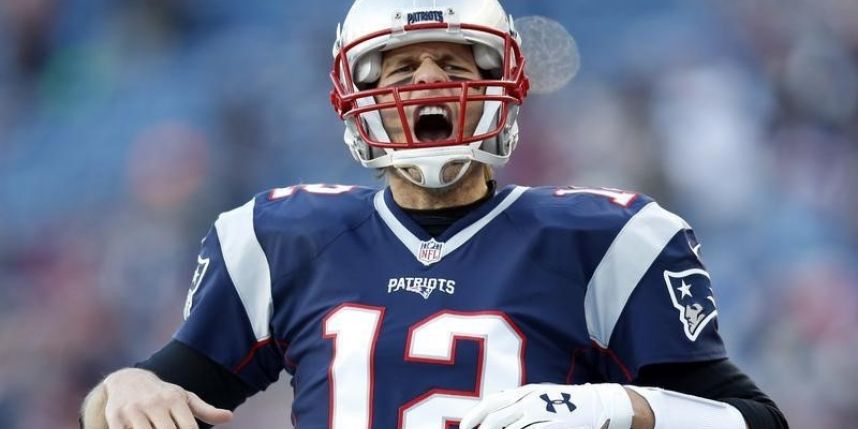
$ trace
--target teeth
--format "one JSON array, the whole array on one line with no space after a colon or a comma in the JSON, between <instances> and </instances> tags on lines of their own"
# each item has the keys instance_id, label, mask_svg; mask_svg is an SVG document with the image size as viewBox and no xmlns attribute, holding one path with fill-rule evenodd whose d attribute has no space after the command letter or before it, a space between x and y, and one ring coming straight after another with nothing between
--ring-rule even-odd
<instances>
[{"instance_id":1,"label":"teeth","mask_svg":"<svg viewBox=\"0 0 858 429\"><path fill-rule=\"evenodd\" d=\"M448 114L445 108L435 106L422 106L418 111L418 116L431 115L441 115L447 118Z\"/></svg>"}]
</instances>

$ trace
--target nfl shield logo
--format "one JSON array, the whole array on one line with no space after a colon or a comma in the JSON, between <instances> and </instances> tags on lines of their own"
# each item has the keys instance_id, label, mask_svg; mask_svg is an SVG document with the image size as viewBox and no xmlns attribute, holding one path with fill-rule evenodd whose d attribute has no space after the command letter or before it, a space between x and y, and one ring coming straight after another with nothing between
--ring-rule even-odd
<instances>
[{"instance_id":1,"label":"nfl shield logo","mask_svg":"<svg viewBox=\"0 0 858 429\"><path fill-rule=\"evenodd\" d=\"M434 263L441 259L443 247L444 243L435 241L434 238L429 241L419 243L421 244L418 253L418 260L427 265Z\"/></svg>"}]
</instances>

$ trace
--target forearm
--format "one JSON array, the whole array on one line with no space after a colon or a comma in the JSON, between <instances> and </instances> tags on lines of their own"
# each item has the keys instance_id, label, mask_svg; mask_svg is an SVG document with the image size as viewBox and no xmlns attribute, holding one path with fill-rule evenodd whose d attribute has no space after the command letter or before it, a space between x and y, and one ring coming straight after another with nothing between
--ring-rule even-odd
<instances>
[{"instance_id":1,"label":"forearm","mask_svg":"<svg viewBox=\"0 0 858 429\"><path fill-rule=\"evenodd\" d=\"M658 429L680 429L688 427L719 429L748 429L748 425L739 410L727 403L657 388L646 388L635 386L627 386L626 391L629 395L634 413L632 429L655 429L658 421Z\"/></svg>"},{"instance_id":2,"label":"forearm","mask_svg":"<svg viewBox=\"0 0 858 429\"><path fill-rule=\"evenodd\" d=\"M634 415L632 422L632 429L655 429L655 416L649 402L642 396L634 390L627 388L625 389L629 396L632 404Z\"/></svg>"},{"instance_id":3,"label":"forearm","mask_svg":"<svg viewBox=\"0 0 858 429\"><path fill-rule=\"evenodd\" d=\"M728 360L664 364L648 366L641 369L639 376L632 384L639 386L656 386L665 389L729 404L740 412L747 427L753 429L788 429L788 423L774 402L757 387L750 378Z\"/></svg>"}]
</instances>

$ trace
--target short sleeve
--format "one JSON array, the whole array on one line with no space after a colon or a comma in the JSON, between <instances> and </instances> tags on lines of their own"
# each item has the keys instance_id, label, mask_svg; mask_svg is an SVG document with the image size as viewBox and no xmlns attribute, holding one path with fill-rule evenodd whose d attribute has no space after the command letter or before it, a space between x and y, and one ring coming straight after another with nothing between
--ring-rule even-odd
<instances>
[{"instance_id":1,"label":"short sleeve","mask_svg":"<svg viewBox=\"0 0 858 429\"><path fill-rule=\"evenodd\" d=\"M643 366L659 363L688 362L725 358L726 353L717 325L717 307L710 277L699 256L700 245L689 225L679 217L665 210L653 202L644 207L628 221L610 247L597 269L588 287L586 302L586 310L591 338L600 350L600 367L604 376L610 381L627 382L632 380Z\"/></svg>"},{"instance_id":2,"label":"short sleeve","mask_svg":"<svg viewBox=\"0 0 858 429\"><path fill-rule=\"evenodd\" d=\"M270 329L270 320L272 311L270 273L265 255L256 237L253 226L253 200L241 208L222 214L204 238L184 310L185 321L175 334L173 338L196 350L235 374L256 389L263 390L277 379L283 367L283 355Z\"/></svg>"}]
</instances>

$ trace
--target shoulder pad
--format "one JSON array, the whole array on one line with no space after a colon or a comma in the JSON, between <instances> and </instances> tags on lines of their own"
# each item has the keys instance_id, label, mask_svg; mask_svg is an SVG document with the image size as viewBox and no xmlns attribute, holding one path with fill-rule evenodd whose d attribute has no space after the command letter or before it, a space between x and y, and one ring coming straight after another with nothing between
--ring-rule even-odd
<instances>
[{"instance_id":1,"label":"shoulder pad","mask_svg":"<svg viewBox=\"0 0 858 429\"><path fill-rule=\"evenodd\" d=\"M305 234L320 231L338 232L347 229L364 220L372 213L372 196L378 191L370 188L342 185L307 184L275 189L255 195L256 209L254 219L258 234L284 232L295 229Z\"/></svg>"},{"instance_id":2,"label":"shoulder pad","mask_svg":"<svg viewBox=\"0 0 858 429\"><path fill-rule=\"evenodd\" d=\"M648 196L635 192L604 188L550 187L537 187L529 190L523 197L518 207L527 211L529 215L542 225L579 230L619 230L633 216L645 206L654 200Z\"/></svg>"},{"instance_id":3,"label":"shoulder pad","mask_svg":"<svg viewBox=\"0 0 858 429\"><path fill-rule=\"evenodd\" d=\"M221 214L215 224L219 234L226 234L245 244L244 248L253 250L257 256L253 260L264 260L271 268L272 275L279 275L301 266L310 260L345 231L353 229L373 214L372 197L377 191L367 188L337 185L301 185L292 187L276 189L258 194L249 202L238 208Z\"/></svg>"}]
</instances>

